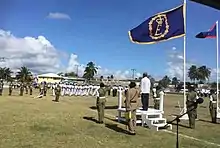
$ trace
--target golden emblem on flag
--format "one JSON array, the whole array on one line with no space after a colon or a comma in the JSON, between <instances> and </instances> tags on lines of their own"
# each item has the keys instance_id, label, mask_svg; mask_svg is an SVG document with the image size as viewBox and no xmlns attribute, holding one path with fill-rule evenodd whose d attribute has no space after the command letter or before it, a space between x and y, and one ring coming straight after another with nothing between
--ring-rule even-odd
<instances>
[{"instance_id":1,"label":"golden emblem on flag","mask_svg":"<svg viewBox=\"0 0 220 148\"><path fill-rule=\"evenodd\" d=\"M154 16L149 23L149 27L150 37L155 40L165 37L169 31L169 27L168 20L166 14L159 14L155 16Z\"/></svg>"}]
</instances>

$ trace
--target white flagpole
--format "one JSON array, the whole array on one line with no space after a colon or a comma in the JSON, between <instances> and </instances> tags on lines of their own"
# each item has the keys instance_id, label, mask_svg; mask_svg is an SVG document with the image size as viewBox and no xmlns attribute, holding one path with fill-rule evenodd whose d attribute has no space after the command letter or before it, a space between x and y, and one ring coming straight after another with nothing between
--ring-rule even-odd
<instances>
[{"instance_id":1,"label":"white flagpole","mask_svg":"<svg viewBox=\"0 0 220 148\"><path fill-rule=\"evenodd\" d=\"M217 68L217 113L218 115L219 106L218 102L219 104L219 64L218 66L219 58L219 42L218 44L219 41L218 30L219 32L218 28L219 30L218 24L218 20L216 23L216 38L217 42L216 40L217 46L217 56L216 54L217 62L216 60L217 64L216 62Z\"/></svg>"},{"instance_id":2,"label":"white flagpole","mask_svg":"<svg viewBox=\"0 0 220 148\"><path fill-rule=\"evenodd\" d=\"M184 103L183 101L184 105L184 114L186 111L186 34L184 37L184 48L183 55L184 59L183 68L184 66L183 72L184 86ZM185 16L184 20L185 30L185 35L186 33L186 0L184 0L185 10Z\"/></svg>"},{"instance_id":3,"label":"white flagpole","mask_svg":"<svg viewBox=\"0 0 220 148\"><path fill-rule=\"evenodd\" d=\"M186 113L187 110L186 105L186 0L184 0L184 17L185 15L184 20L185 31L184 42L183 57L184 58L183 61L183 75L184 87L183 102L183 106L184 106L182 111L181 114ZM182 117L180 118L182 119L188 119L188 116L186 115Z\"/></svg>"}]
</instances>

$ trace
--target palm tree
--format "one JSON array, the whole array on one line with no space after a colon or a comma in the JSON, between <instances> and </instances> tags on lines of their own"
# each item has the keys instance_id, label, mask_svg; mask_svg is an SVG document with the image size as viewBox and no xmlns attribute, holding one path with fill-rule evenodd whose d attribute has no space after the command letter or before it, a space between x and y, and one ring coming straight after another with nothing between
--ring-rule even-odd
<instances>
[{"instance_id":1,"label":"palm tree","mask_svg":"<svg viewBox=\"0 0 220 148\"><path fill-rule=\"evenodd\" d=\"M11 79L11 75L13 72L9 69L11 68L9 68L3 67L5 68L0 68L0 79L5 79L6 81L10 81Z\"/></svg>"},{"instance_id":2,"label":"palm tree","mask_svg":"<svg viewBox=\"0 0 220 148\"><path fill-rule=\"evenodd\" d=\"M179 82L178 78L177 77L173 77L172 80L172 85L176 86L175 87L176 89L176 87Z\"/></svg>"},{"instance_id":3,"label":"palm tree","mask_svg":"<svg viewBox=\"0 0 220 148\"><path fill-rule=\"evenodd\" d=\"M205 66L202 66L198 68L197 73L198 71L198 76L199 80L204 81L208 80L210 76L211 72L210 69Z\"/></svg>"},{"instance_id":4,"label":"palm tree","mask_svg":"<svg viewBox=\"0 0 220 148\"><path fill-rule=\"evenodd\" d=\"M98 69L93 62L89 62L86 67L84 71L84 73L83 77L87 79L88 80L89 80L93 79L95 74L97 73L97 69Z\"/></svg>"},{"instance_id":5,"label":"palm tree","mask_svg":"<svg viewBox=\"0 0 220 148\"><path fill-rule=\"evenodd\" d=\"M198 73L198 71L196 65L192 65L189 69L188 72L188 76L192 82L193 80L194 82L195 84L197 79L198 80L199 80Z\"/></svg>"},{"instance_id":6,"label":"palm tree","mask_svg":"<svg viewBox=\"0 0 220 148\"><path fill-rule=\"evenodd\" d=\"M22 82L30 82L32 79L32 74L28 68L23 66L23 67L20 68L19 70L20 70L17 74L16 76L18 80L20 80Z\"/></svg>"},{"instance_id":7,"label":"palm tree","mask_svg":"<svg viewBox=\"0 0 220 148\"><path fill-rule=\"evenodd\" d=\"M159 81L159 85L165 88L169 85L171 81L169 77L166 75L165 75L162 80Z\"/></svg>"}]
</instances>

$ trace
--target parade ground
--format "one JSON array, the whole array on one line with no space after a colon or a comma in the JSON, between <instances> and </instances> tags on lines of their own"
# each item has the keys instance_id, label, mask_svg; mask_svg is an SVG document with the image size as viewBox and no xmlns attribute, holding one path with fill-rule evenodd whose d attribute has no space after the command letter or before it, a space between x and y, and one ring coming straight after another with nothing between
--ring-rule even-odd
<instances>
[{"instance_id":1,"label":"parade ground","mask_svg":"<svg viewBox=\"0 0 220 148\"><path fill-rule=\"evenodd\" d=\"M177 128L173 125L173 130L161 131L157 131L139 126L137 128L136 134L138 135L132 136L125 133L126 126L115 121L115 117L117 114L117 97L108 97L106 107L105 124L101 125L96 123L97 113L95 109L95 97L90 97L74 96L70 97L66 96L60 98L60 102L57 103L52 101L51 91L46 97L39 99L33 98L38 95L36 91L32 96L25 94L22 96L18 96L18 92L14 91L12 96L8 96L8 90L6 89L3 96L0 96L0 148L105 148L136 148L140 147L147 148L174 148L176 139L175 133ZM180 132L180 147L189 148L215 148L220 147L220 125L210 123L210 118L208 106L208 99L206 98L204 103L198 106L198 119L195 130L188 128L188 121L181 121ZM173 119L172 114L177 114L181 111L178 106L178 101L182 104L182 95L172 95L166 94L164 101L165 117L169 120Z\"/></svg>"}]
</instances>

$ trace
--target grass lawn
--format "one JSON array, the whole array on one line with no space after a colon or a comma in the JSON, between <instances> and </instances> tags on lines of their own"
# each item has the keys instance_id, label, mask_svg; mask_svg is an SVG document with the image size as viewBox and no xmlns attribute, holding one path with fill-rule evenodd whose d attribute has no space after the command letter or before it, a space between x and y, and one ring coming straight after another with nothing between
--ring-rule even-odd
<instances>
[{"instance_id":1,"label":"grass lawn","mask_svg":"<svg viewBox=\"0 0 220 148\"><path fill-rule=\"evenodd\" d=\"M17 90L14 91L12 96L8 96L8 90L6 89L3 96L0 96L0 148L136 148L140 147L147 148L175 148L175 135L167 132L161 131L157 132L143 127L137 127L137 136L131 136L124 133L125 125L115 122L113 117L117 114L116 109L111 109L111 106L117 106L117 98L108 97L106 113L105 125L96 124L91 117L97 118L96 110L90 108L95 105L95 98L89 97L62 97L59 103L52 102L51 92L45 97L41 99L34 99L37 93L32 96L25 94L21 98L18 94ZM208 98L206 100L198 109L198 116L199 120L196 123L196 129L194 130L187 128L189 122L185 121L181 121L180 133L189 136L202 140L200 141L180 136L180 148L213 148L218 147L217 144L220 144L220 124L214 124L210 123L210 116L208 110ZM182 96L174 95L166 95L164 101L166 118L170 120L174 118L170 115L174 113L179 113L178 102L179 100L182 105ZM175 132L175 125L173 125L173 132Z\"/></svg>"}]
</instances>

